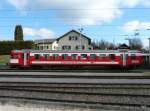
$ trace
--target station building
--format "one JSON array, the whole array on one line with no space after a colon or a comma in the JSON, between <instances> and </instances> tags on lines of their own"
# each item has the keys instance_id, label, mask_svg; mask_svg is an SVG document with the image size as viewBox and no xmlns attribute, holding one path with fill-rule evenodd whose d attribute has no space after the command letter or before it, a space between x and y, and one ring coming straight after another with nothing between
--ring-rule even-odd
<instances>
[{"instance_id":1,"label":"station building","mask_svg":"<svg viewBox=\"0 0 150 111\"><path fill-rule=\"evenodd\" d=\"M83 34L82 34L79 32L75 30L72 30L68 32L58 38L54 39L47 39L37 40L36 39L35 44L37 48L37 49L42 50L90 50L92 49L91 40L91 39Z\"/></svg>"}]
</instances>

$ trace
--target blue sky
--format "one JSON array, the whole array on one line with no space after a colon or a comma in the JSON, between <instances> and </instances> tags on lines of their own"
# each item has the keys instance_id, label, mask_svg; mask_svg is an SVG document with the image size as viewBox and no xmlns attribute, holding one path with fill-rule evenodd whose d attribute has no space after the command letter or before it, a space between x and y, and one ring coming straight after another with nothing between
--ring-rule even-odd
<instances>
[{"instance_id":1,"label":"blue sky","mask_svg":"<svg viewBox=\"0 0 150 111\"><path fill-rule=\"evenodd\" d=\"M150 0L91 0L33 0L35 1L27 0L1 0L0 3L0 40L12 40L13 38L15 25L20 24L23 26L24 32L24 36L25 40L33 40L47 38L56 38L73 29L77 30L82 27L84 29L82 33L88 36L93 40L99 40L103 39L111 42L115 41L116 44L121 43L126 43L128 42L124 39L128 37L130 38L134 38L133 34L137 31L141 34L135 37L141 39L145 47L148 46L148 40L146 39L150 37L150 22Z\"/></svg>"}]
</instances>

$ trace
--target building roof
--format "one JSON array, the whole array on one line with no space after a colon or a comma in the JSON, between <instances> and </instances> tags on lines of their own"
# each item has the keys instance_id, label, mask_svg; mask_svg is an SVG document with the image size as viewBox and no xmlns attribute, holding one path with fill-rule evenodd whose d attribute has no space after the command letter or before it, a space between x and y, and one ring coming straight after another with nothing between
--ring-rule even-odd
<instances>
[{"instance_id":1,"label":"building roof","mask_svg":"<svg viewBox=\"0 0 150 111\"><path fill-rule=\"evenodd\" d=\"M91 43L91 39L83 34L81 34L81 33L75 30L72 30L68 32L56 39L58 41L62 38L73 32L74 32L80 35L80 33L82 38L83 37L89 40L89 45Z\"/></svg>"},{"instance_id":2,"label":"building roof","mask_svg":"<svg viewBox=\"0 0 150 111\"><path fill-rule=\"evenodd\" d=\"M129 46L125 44L121 44L118 48L119 49L130 49L130 47Z\"/></svg>"},{"instance_id":3,"label":"building roof","mask_svg":"<svg viewBox=\"0 0 150 111\"><path fill-rule=\"evenodd\" d=\"M37 44L48 43L54 43L52 42L56 41L56 39L39 39L41 40L36 40L34 41L36 45Z\"/></svg>"}]
</instances>

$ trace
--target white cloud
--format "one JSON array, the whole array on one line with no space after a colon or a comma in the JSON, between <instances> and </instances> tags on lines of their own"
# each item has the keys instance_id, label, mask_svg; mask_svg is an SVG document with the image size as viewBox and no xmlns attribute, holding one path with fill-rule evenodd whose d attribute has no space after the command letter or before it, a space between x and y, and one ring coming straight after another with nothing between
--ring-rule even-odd
<instances>
[{"instance_id":1,"label":"white cloud","mask_svg":"<svg viewBox=\"0 0 150 111\"><path fill-rule=\"evenodd\" d=\"M9 3L16 7L16 8L21 10L26 8L29 2L27 1L29 0L8 0Z\"/></svg>"},{"instance_id":2,"label":"white cloud","mask_svg":"<svg viewBox=\"0 0 150 111\"><path fill-rule=\"evenodd\" d=\"M30 0L24 0L24 3L20 3L23 1L17 0L8 0L10 4L11 4L18 9L22 9L26 7L26 8L33 9L33 10L53 8L58 9L72 9L70 10L57 10L55 11L58 18L62 20L67 23L71 24L88 25L99 23L100 24L110 22L116 18L120 17L122 13L119 9L119 6L117 0L104 0L106 1L100 0L58 0L34 0L34 2L33 2ZM75 9L85 9L83 10L73 10ZM101 10L91 10L93 9L99 9ZM106 9L103 8L113 8L111 9ZM103 11L101 9L105 9ZM20 4L22 5L19 5Z\"/></svg>"},{"instance_id":3,"label":"white cloud","mask_svg":"<svg viewBox=\"0 0 150 111\"><path fill-rule=\"evenodd\" d=\"M148 6L149 8L150 4L150 0L118 0L120 3L119 4L124 7L134 7L139 5L144 6Z\"/></svg>"},{"instance_id":4,"label":"white cloud","mask_svg":"<svg viewBox=\"0 0 150 111\"><path fill-rule=\"evenodd\" d=\"M138 5L142 5L146 6L146 5L150 4L150 1L148 0L34 0L34 2L30 0L8 0L8 2L18 9L22 9L27 8L35 10L38 9L46 9L50 8L59 9L72 9L70 10L56 10L55 13L59 19L60 19L67 23L72 24L86 25L97 24L97 23L101 24L110 22L115 19L119 17L123 14L123 10L119 8L126 7L134 7ZM86 9L84 10L72 10L74 9ZM98 10L91 10L93 9L100 9ZM89 10L86 10L87 9Z\"/></svg>"},{"instance_id":5,"label":"white cloud","mask_svg":"<svg viewBox=\"0 0 150 111\"><path fill-rule=\"evenodd\" d=\"M36 39L39 38L45 39L46 38L54 38L54 33L51 31L45 28L37 29L30 28L26 27L27 28L23 28L24 35L35 37Z\"/></svg>"},{"instance_id":6,"label":"white cloud","mask_svg":"<svg viewBox=\"0 0 150 111\"><path fill-rule=\"evenodd\" d=\"M138 20L134 20L136 21L132 21L125 23L125 25L121 28L125 31L128 32L132 32L136 30L143 30L144 29L145 30L150 29L150 22L141 22Z\"/></svg>"},{"instance_id":7,"label":"white cloud","mask_svg":"<svg viewBox=\"0 0 150 111\"><path fill-rule=\"evenodd\" d=\"M147 39L141 39L143 44L145 48L148 47L149 47L149 40Z\"/></svg>"},{"instance_id":8,"label":"white cloud","mask_svg":"<svg viewBox=\"0 0 150 111\"><path fill-rule=\"evenodd\" d=\"M123 30L125 30L127 32L131 32L139 29L140 27L140 21L136 20L134 21L127 22L123 27L122 26Z\"/></svg>"},{"instance_id":9,"label":"white cloud","mask_svg":"<svg viewBox=\"0 0 150 111\"><path fill-rule=\"evenodd\" d=\"M126 6L130 7L134 7L134 6L138 5L138 4L143 2L143 0L122 0L124 1L120 0L120 4L125 7Z\"/></svg>"}]
</instances>

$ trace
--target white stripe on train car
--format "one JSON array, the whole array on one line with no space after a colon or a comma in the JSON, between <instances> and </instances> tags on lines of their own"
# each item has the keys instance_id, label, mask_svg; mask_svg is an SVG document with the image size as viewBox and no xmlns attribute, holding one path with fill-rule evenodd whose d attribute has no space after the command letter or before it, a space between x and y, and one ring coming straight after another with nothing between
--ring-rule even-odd
<instances>
[{"instance_id":1,"label":"white stripe on train car","mask_svg":"<svg viewBox=\"0 0 150 111\"><path fill-rule=\"evenodd\" d=\"M45 62L41 61L32 61L32 64L62 64L62 62L55 62L43 61Z\"/></svg>"},{"instance_id":2,"label":"white stripe on train car","mask_svg":"<svg viewBox=\"0 0 150 111\"><path fill-rule=\"evenodd\" d=\"M111 64L111 65L115 64L119 64L119 62L70 62L72 61L64 62L60 62L54 61L56 62L48 61L32 61L32 64L94 64L99 65L97 64L103 65L107 65Z\"/></svg>"},{"instance_id":3,"label":"white stripe on train car","mask_svg":"<svg viewBox=\"0 0 150 111\"><path fill-rule=\"evenodd\" d=\"M15 64L19 63L19 60L17 59L10 59L10 63L14 63Z\"/></svg>"},{"instance_id":4,"label":"white stripe on train car","mask_svg":"<svg viewBox=\"0 0 150 111\"><path fill-rule=\"evenodd\" d=\"M119 62L94 62L94 64L108 64L106 65L113 64L119 64Z\"/></svg>"}]
</instances>

